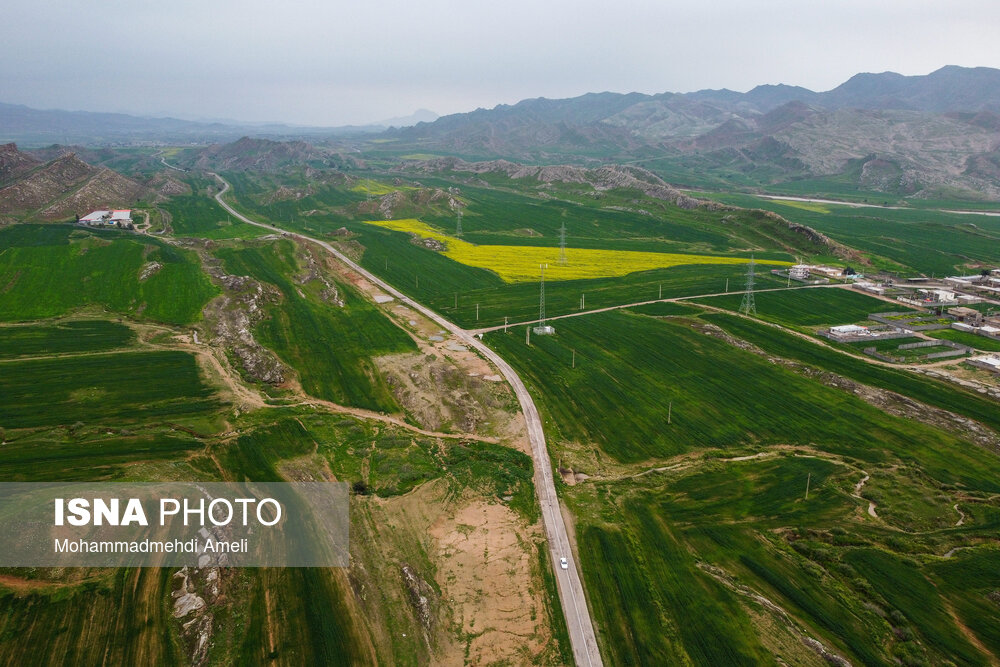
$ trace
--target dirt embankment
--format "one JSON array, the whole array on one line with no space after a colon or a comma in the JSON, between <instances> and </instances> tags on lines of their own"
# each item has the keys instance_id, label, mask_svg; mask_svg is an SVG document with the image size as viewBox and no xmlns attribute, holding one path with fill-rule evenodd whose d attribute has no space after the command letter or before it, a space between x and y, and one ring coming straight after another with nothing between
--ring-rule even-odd
<instances>
[{"instance_id":1,"label":"dirt embankment","mask_svg":"<svg viewBox=\"0 0 1000 667\"><path fill-rule=\"evenodd\" d=\"M359 538L352 540L352 584L363 606L406 617L400 620L404 637L381 638L399 649L409 643L415 653L424 653L431 665L504 664L543 664L552 646L548 604L537 565L536 544L541 538L538 526L528 526L512 509L471 494L453 495L443 480L423 485L407 495L388 499L366 497L356 513Z\"/></svg>"},{"instance_id":2,"label":"dirt embankment","mask_svg":"<svg viewBox=\"0 0 1000 667\"><path fill-rule=\"evenodd\" d=\"M502 436L511 435L511 422L516 416L510 412L511 395L506 384L485 380L478 371L470 371L447 359L419 354L402 354L379 357L375 360L393 393L406 412L426 430Z\"/></svg>"}]
</instances>

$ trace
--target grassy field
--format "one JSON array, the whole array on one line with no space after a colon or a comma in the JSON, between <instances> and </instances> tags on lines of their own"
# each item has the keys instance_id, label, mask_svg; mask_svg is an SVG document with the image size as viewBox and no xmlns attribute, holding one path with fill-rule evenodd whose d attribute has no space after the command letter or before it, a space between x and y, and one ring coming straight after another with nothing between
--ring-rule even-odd
<instances>
[{"instance_id":1,"label":"grassy field","mask_svg":"<svg viewBox=\"0 0 1000 667\"><path fill-rule=\"evenodd\" d=\"M566 264L561 264L559 250L553 247L492 245L477 245L443 233L418 220L399 220L371 221L368 224L436 240L445 245L444 256L465 265L489 270L499 275L506 283L533 282L539 278L541 264L547 264L546 274L551 281L559 281L622 276L631 273L691 264L725 264L744 265L750 260L734 257L576 248L566 249ZM791 264L771 260L774 265Z\"/></svg>"},{"instance_id":2,"label":"grassy field","mask_svg":"<svg viewBox=\"0 0 1000 667\"><path fill-rule=\"evenodd\" d=\"M162 352L125 352L75 357L1 362L0 395L5 396L0 408L0 424L8 428L28 428L51 425L95 422L116 425L150 419L166 420L211 411L219 406L213 397L214 391L201 380L195 358L183 352L166 351Z\"/></svg>"},{"instance_id":3,"label":"grassy field","mask_svg":"<svg viewBox=\"0 0 1000 667\"><path fill-rule=\"evenodd\" d=\"M483 339L513 364L550 414L552 436L556 442L595 444L616 462L634 462L666 458L701 448L731 448L789 443L811 443L831 451L869 461L881 461L889 450L905 457L915 451L914 439L928 452L955 447L954 440L916 424L888 417L858 399L809 380L682 324L615 311L556 322L557 336L534 336L530 347L525 346L522 331L488 333ZM981 487L999 486L969 469L962 478ZM963 469L960 464L933 457L938 465Z\"/></svg>"},{"instance_id":4,"label":"grassy field","mask_svg":"<svg viewBox=\"0 0 1000 667\"><path fill-rule=\"evenodd\" d=\"M860 208L829 204L814 208L798 206L796 202L784 202L745 195L718 194L710 197L731 204L772 210L790 219L807 225L839 241L883 259L882 264L889 268L894 264L904 267L904 272L943 276L969 272L968 262L980 262L995 266L1000 264L1000 254L997 250L1000 237L1000 219L995 217L958 214L914 208L893 209L879 208Z\"/></svg>"},{"instance_id":5,"label":"grassy field","mask_svg":"<svg viewBox=\"0 0 1000 667\"><path fill-rule=\"evenodd\" d=\"M897 392L928 404L972 418L991 428L1000 430L1000 416L993 401L955 386L901 370L881 367L851 356L839 353L780 330L729 314L718 313L702 316L707 320L771 353L831 371L866 384Z\"/></svg>"},{"instance_id":6,"label":"grassy field","mask_svg":"<svg viewBox=\"0 0 1000 667\"><path fill-rule=\"evenodd\" d=\"M336 287L345 305L341 307L326 302L320 295L325 285L313 279L300 287L293 280L304 273L296 256L297 248L290 240L272 244L219 249L216 254L224 260L227 271L239 275L248 275L277 287L282 296L281 303L269 308L270 318L259 324L256 331L262 343L272 349L299 373L305 391L315 396L343 404L376 410L397 411L398 407L387 386L371 360L373 356L416 350L413 340L349 285L337 282Z\"/></svg>"},{"instance_id":7,"label":"grassy field","mask_svg":"<svg viewBox=\"0 0 1000 667\"><path fill-rule=\"evenodd\" d=\"M819 287L798 289L776 292L765 292L754 294L758 316L762 319L795 328L856 323L866 321L870 313L883 312L890 310L912 310L904 306L897 307L885 301L848 289ZM738 311L743 297L742 293L695 300L698 302L723 309Z\"/></svg>"},{"instance_id":8,"label":"grassy field","mask_svg":"<svg viewBox=\"0 0 1000 667\"><path fill-rule=\"evenodd\" d=\"M62 321L54 324L0 327L0 359L6 359L29 356L63 354L79 354L106 351L130 345L135 341L135 335L131 329L123 324L101 320Z\"/></svg>"},{"instance_id":9,"label":"grassy field","mask_svg":"<svg viewBox=\"0 0 1000 667\"><path fill-rule=\"evenodd\" d=\"M1000 457L925 424L888 415L852 395L699 332L699 318L719 324L743 337L744 329L727 326L743 318L699 312L690 305L656 304L637 309L646 315L611 312L558 321L555 337L534 336L528 348L519 332L489 334L484 338L516 367L538 400L555 458L591 480L562 490L577 519L580 555L591 608L607 664L774 664L774 655L791 664L812 660L786 619L749 601L751 595L763 595L795 620L795 626L857 664L937 664L956 655L965 664L985 664L988 658L963 637L960 622L987 645L1000 633L1000 623L982 618L982 594L950 593L929 567L953 544L971 544L1000 524L995 498ZM986 513L956 529L954 503L974 497ZM863 500L852 496L864 470L871 476ZM772 328L748 322L757 344ZM885 519L873 520L863 510L872 499ZM799 338L776 331L789 347ZM956 622L945 605L963 609ZM901 554L928 554L917 561Z\"/></svg>"},{"instance_id":10,"label":"grassy field","mask_svg":"<svg viewBox=\"0 0 1000 667\"><path fill-rule=\"evenodd\" d=\"M969 346L981 351L990 352L996 352L1000 351L1000 340L995 339L967 332L951 329L940 330L927 332L927 335L933 338L942 339Z\"/></svg>"},{"instance_id":11,"label":"grassy field","mask_svg":"<svg viewBox=\"0 0 1000 667\"><path fill-rule=\"evenodd\" d=\"M231 238L251 238L266 235L268 231L233 219L214 199L204 193L204 187L207 182L195 181L191 183L195 190L194 194L173 196L161 206L170 215L170 225L175 236L183 237L187 236L216 239Z\"/></svg>"},{"instance_id":12,"label":"grassy field","mask_svg":"<svg viewBox=\"0 0 1000 667\"><path fill-rule=\"evenodd\" d=\"M144 319L174 324L188 324L198 319L205 304L216 292L193 253L175 248L159 240L124 232L84 230L70 225L13 225L0 230L0 294L0 321L26 321L62 315L83 306L99 305L113 312ZM144 268L150 271L148 277L142 278Z\"/></svg>"}]
</instances>

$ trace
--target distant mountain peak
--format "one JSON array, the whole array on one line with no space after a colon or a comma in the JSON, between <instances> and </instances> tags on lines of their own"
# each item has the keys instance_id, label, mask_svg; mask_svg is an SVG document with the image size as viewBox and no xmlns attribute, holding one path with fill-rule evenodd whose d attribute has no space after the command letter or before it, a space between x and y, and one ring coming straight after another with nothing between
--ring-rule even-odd
<instances>
[{"instance_id":1,"label":"distant mountain peak","mask_svg":"<svg viewBox=\"0 0 1000 667\"><path fill-rule=\"evenodd\" d=\"M391 118L373 124L386 127L409 127L421 122L426 122L428 123L436 121L440 116L434 112L424 108L422 108L407 116Z\"/></svg>"}]
</instances>

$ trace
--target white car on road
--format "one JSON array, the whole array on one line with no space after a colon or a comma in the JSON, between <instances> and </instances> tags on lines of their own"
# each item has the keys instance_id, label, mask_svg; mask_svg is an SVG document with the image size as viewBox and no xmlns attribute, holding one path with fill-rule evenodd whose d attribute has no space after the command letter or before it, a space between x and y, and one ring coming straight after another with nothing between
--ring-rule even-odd
<instances>
[{"instance_id":1,"label":"white car on road","mask_svg":"<svg viewBox=\"0 0 1000 667\"><path fill-rule=\"evenodd\" d=\"M561 569L566 570L568 569L568 561L566 557L562 557L561 559L560 557L560 565Z\"/></svg>"}]
</instances>

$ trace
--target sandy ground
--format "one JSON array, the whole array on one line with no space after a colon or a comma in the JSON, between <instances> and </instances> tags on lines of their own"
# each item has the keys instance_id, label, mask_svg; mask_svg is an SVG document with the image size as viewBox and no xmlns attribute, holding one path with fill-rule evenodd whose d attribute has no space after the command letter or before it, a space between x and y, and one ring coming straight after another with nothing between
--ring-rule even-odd
<instances>
[{"instance_id":1,"label":"sandy ground","mask_svg":"<svg viewBox=\"0 0 1000 667\"><path fill-rule=\"evenodd\" d=\"M539 525L530 526L507 506L490 502L471 493L454 496L444 480L427 483L405 495L386 499L367 497L354 516L361 537L352 540L352 564L357 579L366 583L356 586L368 605L379 604L397 608L406 607L410 616L419 618L421 613L413 598L394 588L401 578L419 586L426 599L426 614L420 641L426 648L432 665L519 665L544 664L551 646L548 602L537 564L536 545L541 538ZM388 640L398 649L414 637L396 636ZM373 602L375 591L377 587L381 603Z\"/></svg>"},{"instance_id":2,"label":"sandy ground","mask_svg":"<svg viewBox=\"0 0 1000 667\"><path fill-rule=\"evenodd\" d=\"M476 500L460 508L450 516L443 516L428 530L437 550L435 561L439 564L436 580L448 605L454 629L466 643L452 643L441 657L441 664L490 664L501 661L528 664L545 649L548 631L543 620L547 618L537 585L533 586L533 548L529 548L531 537L512 510L504 506Z\"/></svg>"}]
</instances>

